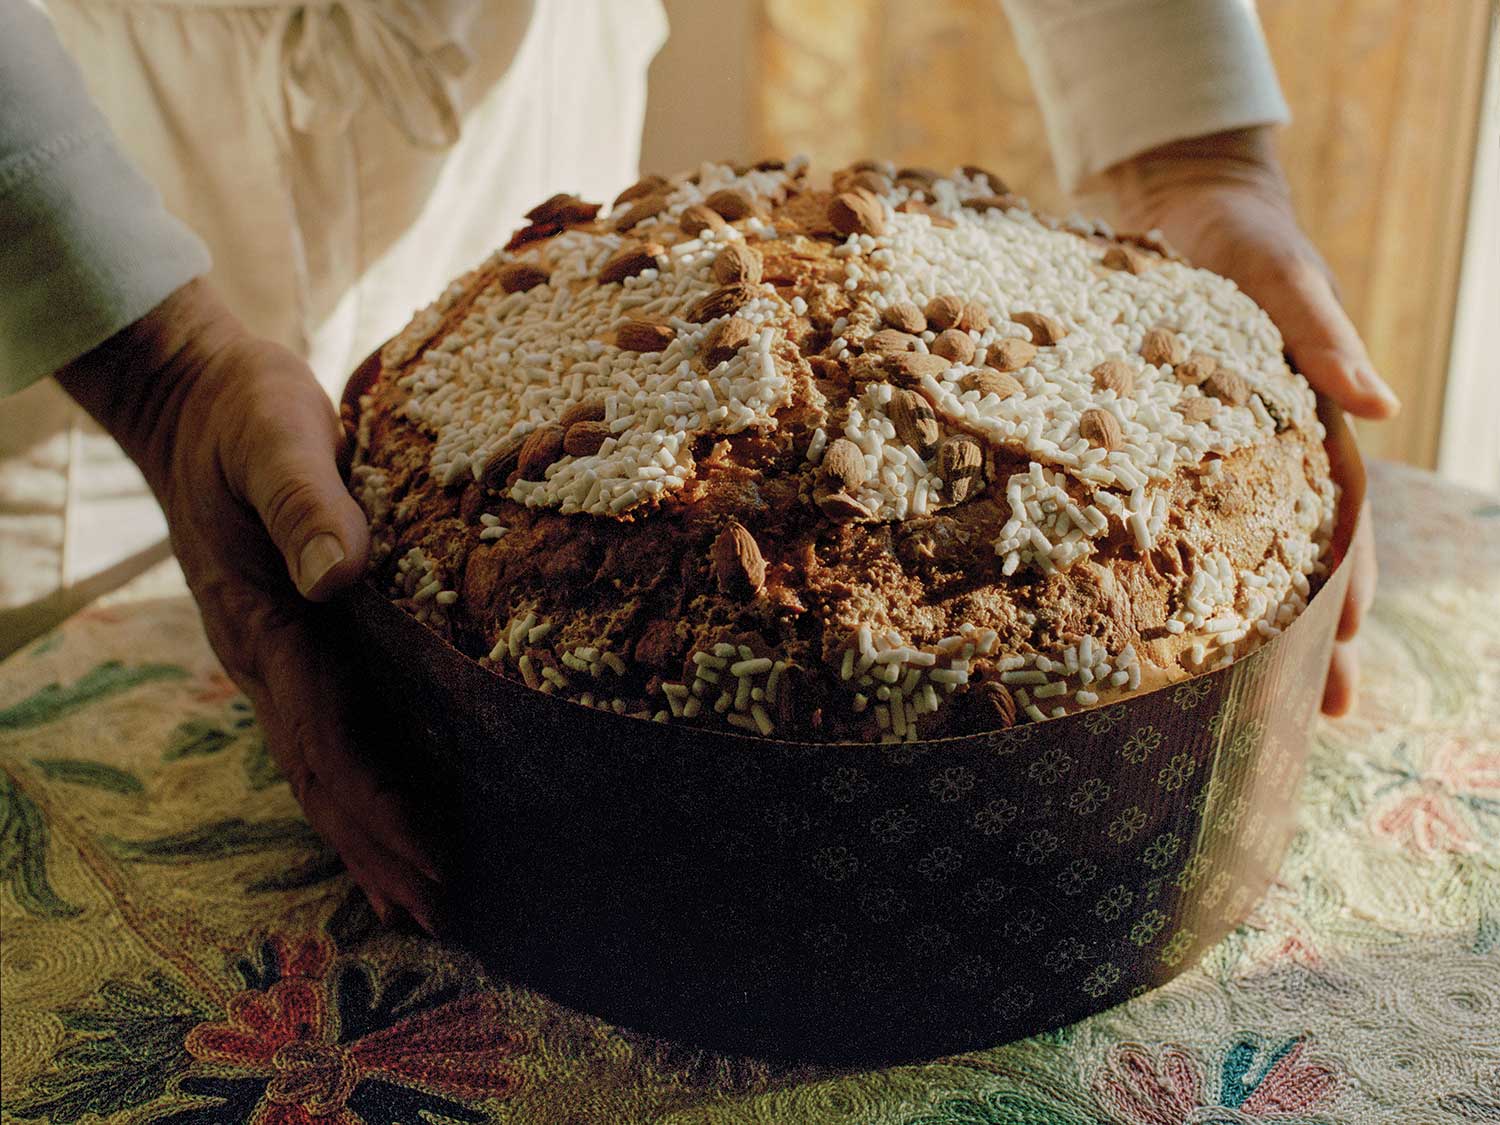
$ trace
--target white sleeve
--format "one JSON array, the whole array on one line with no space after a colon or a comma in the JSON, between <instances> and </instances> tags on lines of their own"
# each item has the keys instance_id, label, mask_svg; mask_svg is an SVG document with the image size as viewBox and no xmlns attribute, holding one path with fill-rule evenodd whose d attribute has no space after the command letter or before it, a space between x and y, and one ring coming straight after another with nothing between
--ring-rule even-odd
<instances>
[{"instance_id":1,"label":"white sleeve","mask_svg":"<svg viewBox=\"0 0 1500 1125\"><path fill-rule=\"evenodd\" d=\"M202 242L164 207L157 191L120 151L105 120L86 94L80 71L62 47L48 19L29 3L0 0L0 395L16 390L72 361L146 313L178 287L209 269L209 256Z\"/></svg>"},{"instance_id":2,"label":"white sleeve","mask_svg":"<svg viewBox=\"0 0 1500 1125\"><path fill-rule=\"evenodd\" d=\"M1172 141L1251 125L1286 122L1290 117L1252 0L1002 0L1037 92L1060 180L1069 191L1091 176L1131 156Z\"/></svg>"}]
</instances>

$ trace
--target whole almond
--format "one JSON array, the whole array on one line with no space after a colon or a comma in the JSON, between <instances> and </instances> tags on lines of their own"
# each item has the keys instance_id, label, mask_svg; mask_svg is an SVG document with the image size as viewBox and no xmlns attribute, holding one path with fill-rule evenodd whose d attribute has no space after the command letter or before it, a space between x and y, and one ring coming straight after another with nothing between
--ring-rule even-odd
<instances>
[{"instance_id":1,"label":"whole almond","mask_svg":"<svg viewBox=\"0 0 1500 1125\"><path fill-rule=\"evenodd\" d=\"M715 258L712 268L713 277L722 285L741 283L758 284L762 279L762 261L759 254L741 243L729 243Z\"/></svg>"},{"instance_id":2,"label":"whole almond","mask_svg":"<svg viewBox=\"0 0 1500 1125\"><path fill-rule=\"evenodd\" d=\"M989 366L1000 372L1008 372L1018 370L1031 362L1037 351L1036 345L1018 338L1010 337L1001 340L990 346L986 354L986 361Z\"/></svg>"},{"instance_id":3,"label":"whole almond","mask_svg":"<svg viewBox=\"0 0 1500 1125\"><path fill-rule=\"evenodd\" d=\"M882 319L887 326L904 333L919 334L927 329L926 318L922 311L915 303L908 301L898 301L889 305L883 310Z\"/></svg>"},{"instance_id":4,"label":"whole almond","mask_svg":"<svg viewBox=\"0 0 1500 1125\"><path fill-rule=\"evenodd\" d=\"M893 187L892 180L879 171L864 169L853 172L847 178L846 183L848 187L858 187L882 195L890 192Z\"/></svg>"},{"instance_id":5,"label":"whole almond","mask_svg":"<svg viewBox=\"0 0 1500 1125\"><path fill-rule=\"evenodd\" d=\"M1216 399L1204 396L1181 399L1178 406L1178 411L1185 420L1191 423L1201 423L1206 422L1216 413Z\"/></svg>"},{"instance_id":6,"label":"whole almond","mask_svg":"<svg viewBox=\"0 0 1500 1125\"><path fill-rule=\"evenodd\" d=\"M578 422L587 421L604 421L607 412L605 400L601 397L595 396L579 400L568 405L559 417L558 424L567 428Z\"/></svg>"},{"instance_id":7,"label":"whole almond","mask_svg":"<svg viewBox=\"0 0 1500 1125\"><path fill-rule=\"evenodd\" d=\"M710 194L704 201L705 205L730 222L745 218L752 214L754 209L751 200L741 192L731 189L721 189Z\"/></svg>"},{"instance_id":8,"label":"whole almond","mask_svg":"<svg viewBox=\"0 0 1500 1125\"><path fill-rule=\"evenodd\" d=\"M766 570L765 560L752 534L739 522L731 520L721 531L713 543L710 554L713 567L720 590L727 596L743 599L753 597L763 589Z\"/></svg>"},{"instance_id":9,"label":"whole almond","mask_svg":"<svg viewBox=\"0 0 1500 1125\"><path fill-rule=\"evenodd\" d=\"M602 421L580 421L573 424L566 429L563 442L563 450L566 454L577 457L590 456L598 452L606 440L612 436L609 424Z\"/></svg>"},{"instance_id":10,"label":"whole almond","mask_svg":"<svg viewBox=\"0 0 1500 1125\"><path fill-rule=\"evenodd\" d=\"M990 327L991 319L986 310L975 302L967 301L957 327L966 332L977 332L982 333Z\"/></svg>"},{"instance_id":11,"label":"whole almond","mask_svg":"<svg viewBox=\"0 0 1500 1125\"><path fill-rule=\"evenodd\" d=\"M1151 265L1150 257L1129 246L1117 245L1109 248L1102 257L1102 264L1108 269L1124 271L1134 275L1139 275L1147 272Z\"/></svg>"},{"instance_id":12,"label":"whole almond","mask_svg":"<svg viewBox=\"0 0 1500 1125\"><path fill-rule=\"evenodd\" d=\"M1188 385L1196 385L1204 383L1217 370L1218 364L1214 358L1200 353L1194 353L1186 360L1175 365L1174 374L1179 381Z\"/></svg>"},{"instance_id":13,"label":"whole almond","mask_svg":"<svg viewBox=\"0 0 1500 1125\"><path fill-rule=\"evenodd\" d=\"M986 195L963 200L961 205L967 208L984 211L995 210L1006 210L1014 208L1020 204L1016 196L1004 191L996 194Z\"/></svg>"},{"instance_id":14,"label":"whole almond","mask_svg":"<svg viewBox=\"0 0 1500 1125\"><path fill-rule=\"evenodd\" d=\"M885 328L874 333L863 342L864 353L885 356L891 356L914 351L919 341L916 337L892 328Z\"/></svg>"},{"instance_id":15,"label":"whole almond","mask_svg":"<svg viewBox=\"0 0 1500 1125\"><path fill-rule=\"evenodd\" d=\"M1079 421L1079 434L1092 445L1112 451L1118 449L1123 443L1123 436L1119 422L1113 414L1105 410L1091 407L1083 412Z\"/></svg>"},{"instance_id":16,"label":"whole almond","mask_svg":"<svg viewBox=\"0 0 1500 1125\"><path fill-rule=\"evenodd\" d=\"M614 222L615 229L622 232L631 229L640 223L661 213L668 204L668 194L663 190L635 199L630 205Z\"/></svg>"},{"instance_id":17,"label":"whole almond","mask_svg":"<svg viewBox=\"0 0 1500 1125\"><path fill-rule=\"evenodd\" d=\"M755 329L751 322L739 317L731 317L714 327L710 332L704 346L706 358L709 364L716 366L731 359L744 347L749 343L754 334Z\"/></svg>"},{"instance_id":18,"label":"whole almond","mask_svg":"<svg viewBox=\"0 0 1500 1125\"><path fill-rule=\"evenodd\" d=\"M1002 401L1012 396L1024 393L1024 387L1013 375L990 368L981 368L964 376L961 385L964 390L976 390L982 398L994 393Z\"/></svg>"},{"instance_id":19,"label":"whole almond","mask_svg":"<svg viewBox=\"0 0 1500 1125\"><path fill-rule=\"evenodd\" d=\"M950 435L942 440L938 447L937 462L937 474L944 481L944 495L954 503L963 502L974 491L983 474L983 451L975 439L962 435Z\"/></svg>"},{"instance_id":20,"label":"whole almond","mask_svg":"<svg viewBox=\"0 0 1500 1125\"><path fill-rule=\"evenodd\" d=\"M933 354L944 357L955 363L968 364L973 360L977 349L972 337L966 332L954 327L941 332L929 346Z\"/></svg>"},{"instance_id":21,"label":"whole almond","mask_svg":"<svg viewBox=\"0 0 1500 1125\"><path fill-rule=\"evenodd\" d=\"M727 224L720 214L703 204L693 204L685 208L679 215L679 227L686 234L693 237L699 236L706 230L718 230L726 228Z\"/></svg>"},{"instance_id":22,"label":"whole almond","mask_svg":"<svg viewBox=\"0 0 1500 1125\"><path fill-rule=\"evenodd\" d=\"M844 492L831 492L817 495L817 503L823 514L836 522L845 522L872 517L873 512Z\"/></svg>"},{"instance_id":23,"label":"whole almond","mask_svg":"<svg viewBox=\"0 0 1500 1125\"><path fill-rule=\"evenodd\" d=\"M575 195L559 192L526 213L526 217L534 223L555 223L565 225L587 222L594 219L600 209L600 204L585 202Z\"/></svg>"},{"instance_id":24,"label":"whole almond","mask_svg":"<svg viewBox=\"0 0 1500 1125\"><path fill-rule=\"evenodd\" d=\"M639 243L624 245L607 259L599 272L597 280L602 284L616 283L640 274L647 269L657 268L657 256L665 251L657 243Z\"/></svg>"},{"instance_id":25,"label":"whole almond","mask_svg":"<svg viewBox=\"0 0 1500 1125\"><path fill-rule=\"evenodd\" d=\"M1224 367L1218 367L1203 383L1204 392L1232 406L1244 405L1249 399L1251 391L1248 384L1244 378L1237 373Z\"/></svg>"},{"instance_id":26,"label":"whole almond","mask_svg":"<svg viewBox=\"0 0 1500 1125\"><path fill-rule=\"evenodd\" d=\"M1174 366L1185 361L1188 355L1185 343L1173 332L1161 326L1149 330L1145 335L1140 351L1141 356L1147 363L1157 366Z\"/></svg>"},{"instance_id":27,"label":"whole almond","mask_svg":"<svg viewBox=\"0 0 1500 1125\"><path fill-rule=\"evenodd\" d=\"M922 166L906 166L898 169L895 176L899 180L907 180L928 186L932 185L942 178L940 173L933 169Z\"/></svg>"},{"instance_id":28,"label":"whole almond","mask_svg":"<svg viewBox=\"0 0 1500 1125\"><path fill-rule=\"evenodd\" d=\"M503 490L512 472L517 468L520 453L526 439L518 436L505 440L487 458L481 470L479 482L484 489L494 492Z\"/></svg>"},{"instance_id":29,"label":"whole almond","mask_svg":"<svg viewBox=\"0 0 1500 1125\"><path fill-rule=\"evenodd\" d=\"M996 679L984 679L970 688L980 702L987 721L993 721L997 729L1008 729L1016 724L1016 704L1007 686Z\"/></svg>"},{"instance_id":30,"label":"whole almond","mask_svg":"<svg viewBox=\"0 0 1500 1125\"><path fill-rule=\"evenodd\" d=\"M825 451L821 467L824 474L837 490L853 493L866 481L866 468L864 456L859 447L850 439L842 437L831 442Z\"/></svg>"},{"instance_id":31,"label":"whole almond","mask_svg":"<svg viewBox=\"0 0 1500 1125\"><path fill-rule=\"evenodd\" d=\"M756 294L756 287L748 284L738 283L720 287L699 300L688 310L686 319L694 323L705 323L733 313L753 299Z\"/></svg>"},{"instance_id":32,"label":"whole almond","mask_svg":"<svg viewBox=\"0 0 1500 1125\"><path fill-rule=\"evenodd\" d=\"M884 232L885 222L883 205L874 194L863 189L836 194L827 206L828 221L838 233L845 235L854 234L878 235Z\"/></svg>"},{"instance_id":33,"label":"whole almond","mask_svg":"<svg viewBox=\"0 0 1500 1125\"><path fill-rule=\"evenodd\" d=\"M897 205L896 209L899 213L908 214L917 214L925 216L935 228L952 229L956 228L956 221L937 211L921 198L908 198Z\"/></svg>"},{"instance_id":34,"label":"whole almond","mask_svg":"<svg viewBox=\"0 0 1500 1125\"><path fill-rule=\"evenodd\" d=\"M1051 346L1056 344L1067 335L1067 329L1059 320L1044 314L1032 311L1022 311L1011 315L1011 320L1025 327L1030 331L1032 342L1039 346Z\"/></svg>"},{"instance_id":35,"label":"whole almond","mask_svg":"<svg viewBox=\"0 0 1500 1125\"><path fill-rule=\"evenodd\" d=\"M970 164L962 165L961 172L972 179L982 179L987 181L992 191L998 193L1005 193L1009 190L1003 179L993 172L981 166Z\"/></svg>"},{"instance_id":36,"label":"whole almond","mask_svg":"<svg viewBox=\"0 0 1500 1125\"><path fill-rule=\"evenodd\" d=\"M660 175L648 174L632 185L621 191L614 201L614 206L633 201L656 193L667 186L667 180Z\"/></svg>"},{"instance_id":37,"label":"whole almond","mask_svg":"<svg viewBox=\"0 0 1500 1125\"><path fill-rule=\"evenodd\" d=\"M643 353L652 353L664 351L675 337L675 332L670 326L637 319L630 319L621 323L617 328L615 334L617 345L622 349Z\"/></svg>"},{"instance_id":38,"label":"whole almond","mask_svg":"<svg viewBox=\"0 0 1500 1125\"><path fill-rule=\"evenodd\" d=\"M910 384L919 384L927 377L937 378L952 364L949 359L941 355L910 352L889 356L888 365L898 381Z\"/></svg>"},{"instance_id":39,"label":"whole almond","mask_svg":"<svg viewBox=\"0 0 1500 1125\"><path fill-rule=\"evenodd\" d=\"M545 476L545 469L563 455L564 428L559 425L545 425L532 432L525 440L519 451L517 467L522 480L542 480Z\"/></svg>"},{"instance_id":40,"label":"whole almond","mask_svg":"<svg viewBox=\"0 0 1500 1125\"><path fill-rule=\"evenodd\" d=\"M932 298L927 304L925 312L929 327L935 331L942 331L957 326L964 315L965 305L963 299L950 295L939 295Z\"/></svg>"},{"instance_id":41,"label":"whole almond","mask_svg":"<svg viewBox=\"0 0 1500 1125\"><path fill-rule=\"evenodd\" d=\"M940 431L931 406L923 396L904 388L896 388L887 409L899 440L912 447L924 460L932 456L938 446Z\"/></svg>"},{"instance_id":42,"label":"whole almond","mask_svg":"<svg viewBox=\"0 0 1500 1125\"><path fill-rule=\"evenodd\" d=\"M1119 359L1109 359L1096 366L1091 373L1096 388L1100 390L1112 390L1120 399L1130 395L1134 388L1135 378L1133 370L1127 363Z\"/></svg>"},{"instance_id":43,"label":"whole almond","mask_svg":"<svg viewBox=\"0 0 1500 1125\"><path fill-rule=\"evenodd\" d=\"M549 281L550 273L532 262L511 262L499 268L497 272L497 281L505 293L525 292Z\"/></svg>"}]
</instances>

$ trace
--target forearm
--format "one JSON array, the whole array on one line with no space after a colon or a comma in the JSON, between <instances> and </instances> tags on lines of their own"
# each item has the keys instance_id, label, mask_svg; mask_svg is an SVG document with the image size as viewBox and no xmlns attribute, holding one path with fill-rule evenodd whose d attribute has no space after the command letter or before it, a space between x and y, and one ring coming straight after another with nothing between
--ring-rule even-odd
<instances>
[{"instance_id":1,"label":"forearm","mask_svg":"<svg viewBox=\"0 0 1500 1125\"><path fill-rule=\"evenodd\" d=\"M1289 188L1276 155L1272 127L1254 126L1246 128L1175 140L1130 157L1104 170L1100 178L1117 203L1123 223L1136 230L1153 226L1166 205L1184 191L1229 187L1249 188L1290 203Z\"/></svg>"},{"instance_id":2,"label":"forearm","mask_svg":"<svg viewBox=\"0 0 1500 1125\"><path fill-rule=\"evenodd\" d=\"M188 280L207 271L210 262L202 243L164 208L156 191L119 150L105 121L87 97L78 68L65 53L46 18L26 2L0 2L0 296L0 394L17 389L87 352L141 317Z\"/></svg>"}]
</instances>

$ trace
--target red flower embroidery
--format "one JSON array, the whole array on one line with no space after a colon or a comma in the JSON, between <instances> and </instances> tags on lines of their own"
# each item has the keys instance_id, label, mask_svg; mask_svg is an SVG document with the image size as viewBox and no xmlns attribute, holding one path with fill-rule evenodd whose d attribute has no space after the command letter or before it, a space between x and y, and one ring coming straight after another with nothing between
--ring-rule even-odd
<instances>
[{"instance_id":1,"label":"red flower embroidery","mask_svg":"<svg viewBox=\"0 0 1500 1125\"><path fill-rule=\"evenodd\" d=\"M1473 820L1500 815L1500 754L1483 751L1466 740L1454 738L1443 744L1433 753L1426 769L1418 770L1409 765L1403 753L1397 754L1396 780L1383 790L1392 795L1371 813L1374 831L1429 855L1439 852L1466 853L1479 848Z\"/></svg>"},{"instance_id":2,"label":"red flower embroidery","mask_svg":"<svg viewBox=\"0 0 1500 1125\"><path fill-rule=\"evenodd\" d=\"M1202 1105L1203 1072L1196 1060L1182 1047L1170 1043L1154 1054L1140 1044L1119 1044L1108 1053L1104 1069L1094 1077L1094 1095L1102 1104L1133 1125L1181 1125L1192 1111Z\"/></svg>"}]
</instances>

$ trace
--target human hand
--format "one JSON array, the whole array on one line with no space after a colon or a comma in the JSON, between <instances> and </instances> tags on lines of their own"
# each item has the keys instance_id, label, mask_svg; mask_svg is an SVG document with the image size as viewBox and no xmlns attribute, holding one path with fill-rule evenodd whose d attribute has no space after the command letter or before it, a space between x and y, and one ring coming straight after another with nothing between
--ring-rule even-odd
<instances>
[{"instance_id":1,"label":"human hand","mask_svg":"<svg viewBox=\"0 0 1500 1125\"><path fill-rule=\"evenodd\" d=\"M1195 264L1231 278L1269 314L1281 332L1290 361L1315 390L1355 416L1386 419L1398 412L1399 400L1379 376L1358 334L1339 302L1330 273L1297 222L1286 182L1272 150L1269 128L1261 127L1189 139L1155 149L1107 170L1104 177L1120 204L1122 224L1133 230L1157 229ZM1351 580L1343 609L1322 703L1324 713L1341 716L1353 706L1358 669L1353 640L1374 595L1376 570L1370 512L1366 503L1358 535L1350 550Z\"/></svg>"},{"instance_id":2,"label":"human hand","mask_svg":"<svg viewBox=\"0 0 1500 1125\"><path fill-rule=\"evenodd\" d=\"M201 280L179 289L152 312L57 375L66 389L113 434L143 472L165 510L174 549L201 612L209 641L227 671L255 708L266 742L314 829L337 851L383 921L399 907L430 932L436 927L439 872L402 799L382 784L350 744L347 686L339 663L319 636L315 605L358 579L366 564L369 536L363 514L343 485L335 460L343 434L330 402L305 364L289 351L247 332Z\"/></svg>"}]
</instances>

